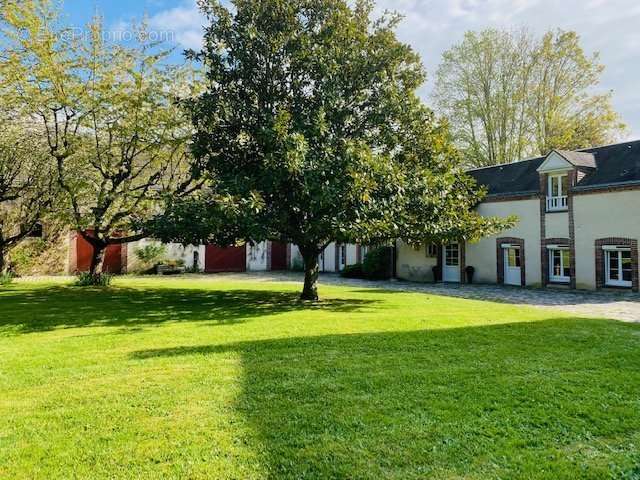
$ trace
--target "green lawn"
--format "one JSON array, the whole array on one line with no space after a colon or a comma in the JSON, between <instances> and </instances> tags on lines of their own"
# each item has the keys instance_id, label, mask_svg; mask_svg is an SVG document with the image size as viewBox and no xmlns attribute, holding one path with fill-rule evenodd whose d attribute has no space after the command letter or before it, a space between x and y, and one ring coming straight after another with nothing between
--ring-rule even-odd
<instances>
[{"instance_id":1,"label":"green lawn","mask_svg":"<svg viewBox=\"0 0 640 480\"><path fill-rule=\"evenodd\" d=\"M0 478L370 478L565 479L586 478L640 478L640 326L604 320L585 320L547 311L427 295L341 287L321 287L323 302L310 308L297 302L298 285L286 284L148 278L118 280L113 288L103 291L51 284L17 284L0 291Z\"/></svg>"}]
</instances>

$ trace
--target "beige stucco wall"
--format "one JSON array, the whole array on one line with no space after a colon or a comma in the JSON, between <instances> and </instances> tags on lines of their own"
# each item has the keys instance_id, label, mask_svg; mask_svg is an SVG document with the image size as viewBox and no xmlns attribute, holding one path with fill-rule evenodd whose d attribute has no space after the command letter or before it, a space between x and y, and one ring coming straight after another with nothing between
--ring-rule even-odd
<instances>
[{"instance_id":1,"label":"beige stucco wall","mask_svg":"<svg viewBox=\"0 0 640 480\"><path fill-rule=\"evenodd\" d=\"M640 189L631 191L578 195L574 196L574 209L576 252L576 283L577 288L595 289L595 241L602 238L613 237L620 237L640 240Z\"/></svg>"},{"instance_id":2,"label":"beige stucco wall","mask_svg":"<svg viewBox=\"0 0 640 480\"><path fill-rule=\"evenodd\" d=\"M569 229L569 219L568 212L549 212L545 214L546 226L546 238L570 238Z\"/></svg>"},{"instance_id":3,"label":"beige stucco wall","mask_svg":"<svg viewBox=\"0 0 640 480\"><path fill-rule=\"evenodd\" d=\"M411 281L422 282L432 282L433 278L432 267L437 265L437 258L430 258L426 256L426 247L424 246L417 249L408 245L401 241L397 242L397 251L396 266L398 278Z\"/></svg>"},{"instance_id":4,"label":"beige stucco wall","mask_svg":"<svg viewBox=\"0 0 640 480\"><path fill-rule=\"evenodd\" d=\"M474 281L481 283L497 283L497 261L496 238L511 237L523 238L525 243L526 278L527 286L533 286L540 285L541 281L540 250L540 202L536 199L505 202L487 202L480 205L477 211L484 216L491 216L506 217L510 215L516 215L519 220L515 227L500 233L498 235L484 238L478 242L467 245L466 265L475 267L476 271Z\"/></svg>"}]
</instances>

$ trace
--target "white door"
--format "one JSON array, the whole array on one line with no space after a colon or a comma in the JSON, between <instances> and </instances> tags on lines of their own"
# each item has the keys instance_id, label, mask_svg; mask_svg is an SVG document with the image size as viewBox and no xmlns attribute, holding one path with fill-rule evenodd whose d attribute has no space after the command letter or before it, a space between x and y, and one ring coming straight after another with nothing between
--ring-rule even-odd
<instances>
[{"instance_id":1,"label":"white door","mask_svg":"<svg viewBox=\"0 0 640 480\"><path fill-rule=\"evenodd\" d=\"M445 282L460 283L460 248L458 243L455 243L444 246L443 250L443 281Z\"/></svg>"},{"instance_id":2,"label":"white door","mask_svg":"<svg viewBox=\"0 0 640 480\"><path fill-rule=\"evenodd\" d=\"M504 283L508 285L522 286L521 271L522 266L521 261L521 252L520 248L508 247L504 249Z\"/></svg>"}]
</instances>

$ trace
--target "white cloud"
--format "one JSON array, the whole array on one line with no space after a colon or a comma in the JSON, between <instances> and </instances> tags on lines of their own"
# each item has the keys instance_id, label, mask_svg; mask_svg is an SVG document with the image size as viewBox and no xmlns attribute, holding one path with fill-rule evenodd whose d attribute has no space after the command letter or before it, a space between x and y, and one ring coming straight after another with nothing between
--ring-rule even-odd
<instances>
[{"instance_id":1,"label":"white cloud","mask_svg":"<svg viewBox=\"0 0 640 480\"><path fill-rule=\"evenodd\" d=\"M385 10L396 11L404 15L404 20L398 30L399 37L414 47L421 55L432 79L443 52L461 40L465 31L493 27L517 29L527 27L538 33L551 29L575 30L580 34L584 48L590 53L597 51L601 52L601 60L607 67L600 86L603 91L614 90L614 104L636 136L640 139L640 102L638 98L637 79L640 75L640 38L637 27L640 23L640 2L635 0L393 0L377 0L376 12L381 13ZM157 30L173 32L176 41L181 47L198 49L201 45L204 19L193 0L183 0L182 4L157 13L150 18L150 26ZM426 100L432 86L432 82L421 91Z\"/></svg>"},{"instance_id":2,"label":"white cloud","mask_svg":"<svg viewBox=\"0 0 640 480\"><path fill-rule=\"evenodd\" d=\"M152 29L163 32L170 32L180 46L186 48L199 49L202 45L204 17L199 10L194 0L185 1L183 5L162 11L150 17L149 24Z\"/></svg>"},{"instance_id":3,"label":"white cloud","mask_svg":"<svg viewBox=\"0 0 640 480\"><path fill-rule=\"evenodd\" d=\"M432 79L443 52L451 46L461 40L465 31L494 27L514 29L526 27L538 33L551 29L575 30L581 37L583 47L588 53L601 52L600 60L606 67L600 87L604 91L614 90L614 105L636 137L640 139L640 101L638 96L637 79L640 75L640 37L638 33L640 22L640 2L635 0L411 0L378 0L378 10L395 10L406 17L398 31L399 38L412 45L420 54ZM426 99L433 84L429 84L422 92Z\"/></svg>"}]
</instances>

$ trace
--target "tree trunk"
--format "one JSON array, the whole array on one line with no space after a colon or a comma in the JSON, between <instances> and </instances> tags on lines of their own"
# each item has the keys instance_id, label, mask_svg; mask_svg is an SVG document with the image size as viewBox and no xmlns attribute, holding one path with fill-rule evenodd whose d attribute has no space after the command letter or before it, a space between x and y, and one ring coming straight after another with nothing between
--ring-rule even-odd
<instances>
[{"instance_id":1,"label":"tree trunk","mask_svg":"<svg viewBox=\"0 0 640 480\"><path fill-rule=\"evenodd\" d=\"M301 253L303 257L305 272L304 288L301 297L302 300L309 301L318 301L319 299L317 287L317 283L319 275L319 267L318 258L320 251L313 248L301 249Z\"/></svg>"},{"instance_id":2,"label":"tree trunk","mask_svg":"<svg viewBox=\"0 0 640 480\"><path fill-rule=\"evenodd\" d=\"M93 275L102 273L103 264L105 255L106 245L95 243L97 244L92 244L93 250L89 273Z\"/></svg>"}]
</instances>

